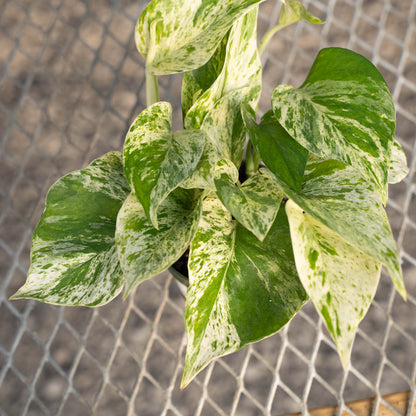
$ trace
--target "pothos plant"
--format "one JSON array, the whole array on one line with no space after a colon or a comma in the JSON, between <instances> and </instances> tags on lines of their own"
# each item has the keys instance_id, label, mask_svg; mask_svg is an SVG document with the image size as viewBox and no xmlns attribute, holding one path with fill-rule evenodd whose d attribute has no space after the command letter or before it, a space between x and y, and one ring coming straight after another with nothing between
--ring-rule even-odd
<instances>
[{"instance_id":1,"label":"pothos plant","mask_svg":"<svg viewBox=\"0 0 416 416\"><path fill-rule=\"evenodd\" d=\"M322 24L296 0L282 0L279 24L264 36L258 47L256 35L259 0L152 0L140 17L135 30L136 45L146 61L147 108L135 119L127 134L123 151L107 153L83 169L68 174L56 182L48 192L45 209L33 235L31 263L26 283L12 298L29 298L54 304L96 306L106 304L123 290L125 298L138 284L177 263L181 256L188 269L181 274L187 288L185 314L188 343L182 388L212 360L279 331L310 298L334 340L344 367L348 365L354 335L374 296L382 265L386 267L401 297L406 298L399 256L384 208L389 184L400 181L407 173L405 154L395 138L395 109L387 85L374 65L362 56L344 48L321 49L304 83L300 86L278 85L271 94L271 107L258 122L256 117L261 90L262 74L260 56L275 31L301 20ZM184 72L182 90L183 130L171 131L172 106L158 99L157 75Z\"/></svg>"}]
</instances>

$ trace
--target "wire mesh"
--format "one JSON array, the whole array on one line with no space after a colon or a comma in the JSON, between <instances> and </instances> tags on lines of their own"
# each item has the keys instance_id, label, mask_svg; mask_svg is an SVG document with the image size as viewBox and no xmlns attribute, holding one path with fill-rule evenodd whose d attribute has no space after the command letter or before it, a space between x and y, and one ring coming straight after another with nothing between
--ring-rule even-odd
<instances>
[{"instance_id":1,"label":"wire mesh","mask_svg":"<svg viewBox=\"0 0 416 416\"><path fill-rule=\"evenodd\" d=\"M61 175L79 168L108 151L121 148L128 125L145 106L143 61L136 50L133 39L134 23L148 1L130 0L3 0L0 4L0 380L0 415L7 415L205 415L278 415L338 404L337 414L347 411L354 414L346 403L359 398L375 397L373 415L383 406L396 416L402 413L382 398L386 394L409 389L410 397L407 415L411 415L416 393L416 187L415 179L416 95L416 0L325 0L303 1L309 10L327 22L323 27L300 23L282 31L273 41L264 57L264 91L260 108L266 110L272 88L279 83L298 85L303 81L318 50L325 46L347 46L373 61L387 80L397 107L397 137L405 149L411 172L403 182L391 188L387 210L402 257L404 276L409 295L406 303L396 294L388 277L383 274L375 299L357 334L348 371L343 371L333 343L312 306L308 304L280 333L212 363L183 391L179 390L186 344L183 320L184 298L175 280L166 272L144 283L124 302L119 298L99 309L60 307L28 301L7 301L8 297L24 282L29 260L31 234L42 210L47 189ZM174 103L174 126L180 127L180 76L161 77L161 97ZM260 6L259 35L276 24L280 8L279 1L269 0Z\"/></svg>"}]
</instances>

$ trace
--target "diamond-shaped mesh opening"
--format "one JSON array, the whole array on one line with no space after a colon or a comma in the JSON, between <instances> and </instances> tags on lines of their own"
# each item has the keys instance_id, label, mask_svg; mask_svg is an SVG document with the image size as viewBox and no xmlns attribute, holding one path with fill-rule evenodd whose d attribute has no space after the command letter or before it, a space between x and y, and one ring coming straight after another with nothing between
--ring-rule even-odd
<instances>
[{"instance_id":1,"label":"diamond-shaped mesh opening","mask_svg":"<svg viewBox=\"0 0 416 416\"><path fill-rule=\"evenodd\" d=\"M282 30L270 45L263 58L264 88L260 103L261 113L269 106L271 90L279 83L302 84L318 49L327 46L350 47L373 61L387 81L397 107L397 137L405 150L411 171L403 182L390 187L387 211L400 251L408 297L406 304L396 293L389 277L384 272L374 301L358 332L353 349L350 368L343 370L331 339L310 302L280 333L211 364L182 392L179 387L183 369L186 341L183 318L184 298L181 288L168 272L144 283L123 302L121 295L107 305L98 309L59 307L21 300L12 302L7 300L24 281L29 265L31 234L43 210L46 191L61 175L84 166L90 161L108 151L121 148L128 127L138 113L145 108L144 63L135 48L133 26L148 0L5 0L0 5L0 413L6 415L175 415L281 415L335 405L339 413L360 414L360 405L351 401L370 398L374 414L385 409L396 415L411 415L415 400L416 356L416 188L415 180L416 82L416 2L412 0L303 0L307 9L327 22L322 26L300 23ZM173 128L181 127L180 100L181 76L160 77L160 98L173 102ZM260 5L259 36L278 23L280 1L269 0ZM393 393L410 391L399 400Z\"/></svg>"}]
</instances>

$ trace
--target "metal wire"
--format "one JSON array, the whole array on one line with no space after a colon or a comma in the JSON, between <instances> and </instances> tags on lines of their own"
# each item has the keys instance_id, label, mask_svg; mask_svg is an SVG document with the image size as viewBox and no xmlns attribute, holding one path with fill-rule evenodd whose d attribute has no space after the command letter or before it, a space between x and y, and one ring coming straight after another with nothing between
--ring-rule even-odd
<instances>
[{"instance_id":1,"label":"metal wire","mask_svg":"<svg viewBox=\"0 0 416 416\"><path fill-rule=\"evenodd\" d=\"M47 189L62 174L81 167L107 151L121 148L128 125L145 106L143 61L136 50L133 39L134 23L148 1L118 0L3 0L0 4L0 399L1 415L192 415L278 415L293 412L307 412L316 407L338 404L337 414L354 413L346 404L352 400L375 396L373 415L382 405L398 416L398 412L382 396L397 391L411 390L408 416L415 402L416 364L416 149L416 0L325 0L303 1L310 11L327 21L322 27L301 23L285 29L273 41L264 57L264 92L261 102L262 112L267 108L271 90L279 83L302 84L318 50L326 46L346 46L371 59L387 80L397 107L397 137L406 151L411 172L402 183L391 187L387 210L401 254L405 281L409 294L407 304L396 294L388 277L383 274L374 302L358 331L348 371L343 371L332 341L312 306L308 304L280 333L211 364L183 391L179 390L186 344L183 320L184 298L177 284L167 272L142 284L124 303L120 298L99 309L59 307L28 301L8 302L8 298L24 281L28 266L31 234L42 210ZM180 76L161 78L161 98L173 102L176 128L180 126ZM277 22L280 2L269 0L261 5L259 31L262 35Z\"/></svg>"}]
</instances>

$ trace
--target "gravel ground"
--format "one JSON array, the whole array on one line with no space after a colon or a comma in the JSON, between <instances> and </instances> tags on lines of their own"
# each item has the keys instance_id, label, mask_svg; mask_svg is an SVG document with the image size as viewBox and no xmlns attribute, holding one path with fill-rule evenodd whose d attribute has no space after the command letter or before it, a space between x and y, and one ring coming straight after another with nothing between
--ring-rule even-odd
<instances>
[{"instance_id":1,"label":"gravel ground","mask_svg":"<svg viewBox=\"0 0 416 416\"><path fill-rule=\"evenodd\" d=\"M407 304L395 293L388 277L383 275L375 300L360 328L354 345L350 370L343 372L332 342L309 303L282 332L209 365L185 391L179 390L186 341L183 320L184 299L178 285L167 272L143 284L124 302L119 298L99 309L59 307L27 301L8 302L8 298L24 281L29 262L31 233L41 214L47 189L61 175L83 166L109 150L120 150L129 124L145 105L143 61L136 50L133 39L135 20L147 2L136 0L1 0L0 5L0 410L0 415L190 415L275 415L300 411L410 389L415 396L416 328L416 196L415 173L416 83L416 0L335 0L303 1L310 11L328 22L323 27L301 24L287 28L272 42L264 60L265 91L260 108L266 109L272 88L279 83L298 85L303 81L318 50L327 45L349 47L372 60L385 77L397 105L397 137L404 146L412 171L405 181L391 188L387 210L403 259L403 270L409 296ZM174 103L174 127L180 128L180 76L161 77L161 97ZM259 29L260 35L276 23L279 7L275 0L262 3Z\"/></svg>"}]
</instances>

